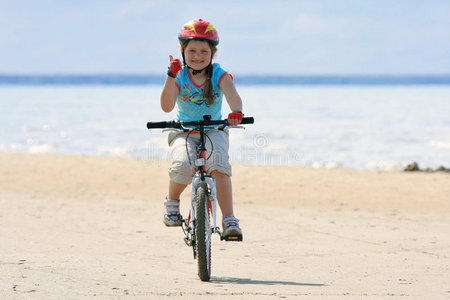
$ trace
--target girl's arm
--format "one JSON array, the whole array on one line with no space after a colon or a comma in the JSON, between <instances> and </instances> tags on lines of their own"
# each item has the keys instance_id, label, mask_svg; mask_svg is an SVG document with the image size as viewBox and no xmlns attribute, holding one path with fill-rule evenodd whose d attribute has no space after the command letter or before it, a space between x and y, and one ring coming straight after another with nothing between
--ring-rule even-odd
<instances>
[{"instance_id":1,"label":"girl's arm","mask_svg":"<svg viewBox=\"0 0 450 300\"><path fill-rule=\"evenodd\" d=\"M242 101L235 87L233 80L232 80L230 75L227 75L221 80L220 87L223 91L230 108L233 112L242 112L243 106ZM229 124L232 125L238 125L236 124Z\"/></svg>"},{"instance_id":2,"label":"girl's arm","mask_svg":"<svg viewBox=\"0 0 450 300\"><path fill-rule=\"evenodd\" d=\"M161 103L161 107L164 112L171 112L175 106L177 97L179 92L178 88L175 83L175 78L168 76L167 75L166 80L164 86L162 90L160 99Z\"/></svg>"}]
</instances>

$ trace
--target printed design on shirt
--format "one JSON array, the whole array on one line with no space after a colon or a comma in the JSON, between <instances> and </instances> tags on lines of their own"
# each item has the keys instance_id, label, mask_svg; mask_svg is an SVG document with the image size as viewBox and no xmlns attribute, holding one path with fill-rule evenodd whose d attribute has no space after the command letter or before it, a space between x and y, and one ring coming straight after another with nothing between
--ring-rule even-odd
<instances>
[{"instance_id":1,"label":"printed design on shirt","mask_svg":"<svg viewBox=\"0 0 450 300\"><path fill-rule=\"evenodd\" d=\"M211 106L210 105L208 101L208 100L203 98L203 90L193 89L191 91L190 84L186 83L183 88L182 91L181 99L185 102L187 101L197 105L200 106L204 104L207 107ZM216 99L217 93L217 92L213 90L213 98Z\"/></svg>"}]
</instances>

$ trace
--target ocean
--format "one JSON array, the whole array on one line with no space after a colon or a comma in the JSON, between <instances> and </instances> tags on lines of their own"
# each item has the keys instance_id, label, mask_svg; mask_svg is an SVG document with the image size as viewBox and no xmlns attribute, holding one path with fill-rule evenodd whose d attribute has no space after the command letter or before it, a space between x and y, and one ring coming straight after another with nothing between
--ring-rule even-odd
<instances>
[{"instance_id":1,"label":"ocean","mask_svg":"<svg viewBox=\"0 0 450 300\"><path fill-rule=\"evenodd\" d=\"M381 85L375 84L345 85L292 85L236 84L243 101L245 115L255 117L255 124L230 131L230 158L232 162L263 165L296 165L320 168L349 168L379 170L400 170L413 161L417 162L421 168L445 166L450 168L450 85ZM175 113L163 113L158 102L162 85L69 85L7 85L0 85L1 130L0 150L36 153L48 152L53 153L126 156L139 159L168 158L167 134L159 130L146 130L146 121L174 120ZM229 109L224 99L223 116L227 116Z\"/></svg>"}]
</instances>

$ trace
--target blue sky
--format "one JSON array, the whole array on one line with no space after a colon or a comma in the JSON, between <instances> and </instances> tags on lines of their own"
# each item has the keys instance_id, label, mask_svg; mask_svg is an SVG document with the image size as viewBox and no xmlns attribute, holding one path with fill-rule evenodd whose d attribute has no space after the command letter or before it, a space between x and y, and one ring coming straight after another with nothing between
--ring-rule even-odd
<instances>
[{"instance_id":1,"label":"blue sky","mask_svg":"<svg viewBox=\"0 0 450 300\"><path fill-rule=\"evenodd\" d=\"M253 74L450 74L450 0L299 0L260 1L211 0L207 1L139 0L0 0L0 73L67 74L120 73L157 74L166 72L169 54L178 55L177 35L184 22L194 18L203 18L211 21L218 30L220 38L219 51L215 60L232 73Z\"/></svg>"}]
</instances>

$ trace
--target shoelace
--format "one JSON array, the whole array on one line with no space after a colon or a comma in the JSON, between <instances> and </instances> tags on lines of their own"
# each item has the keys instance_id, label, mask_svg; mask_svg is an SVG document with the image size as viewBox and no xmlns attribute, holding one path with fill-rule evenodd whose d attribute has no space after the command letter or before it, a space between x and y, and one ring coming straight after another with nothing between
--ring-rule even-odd
<instances>
[{"instance_id":1,"label":"shoelace","mask_svg":"<svg viewBox=\"0 0 450 300\"><path fill-rule=\"evenodd\" d=\"M179 213L167 213L166 215L170 218L175 217L177 218L181 215Z\"/></svg>"},{"instance_id":2,"label":"shoelace","mask_svg":"<svg viewBox=\"0 0 450 300\"><path fill-rule=\"evenodd\" d=\"M166 214L166 217L172 221L174 221L174 222L179 220L181 219L181 215L179 214Z\"/></svg>"},{"instance_id":3,"label":"shoelace","mask_svg":"<svg viewBox=\"0 0 450 300\"><path fill-rule=\"evenodd\" d=\"M229 216L231 217L225 217L223 220L224 226L225 224L227 228L230 227L238 227L239 225L239 220L233 216Z\"/></svg>"}]
</instances>

